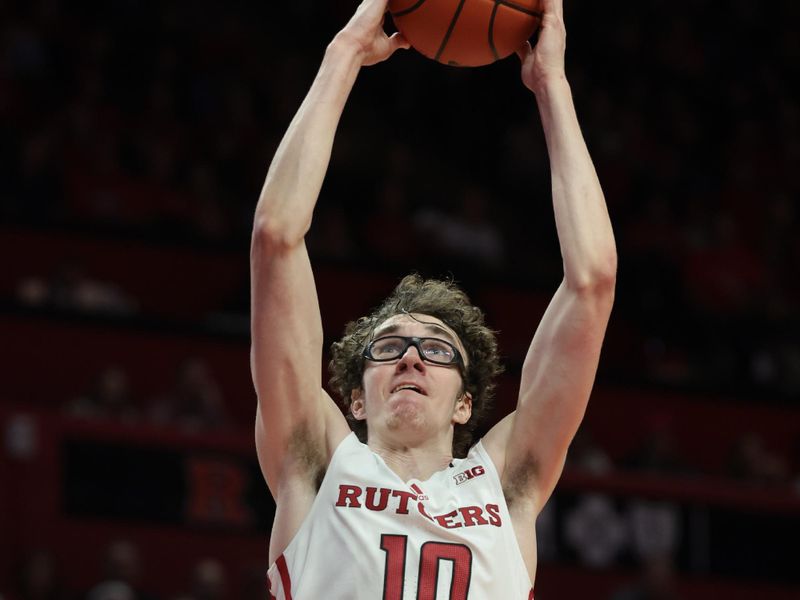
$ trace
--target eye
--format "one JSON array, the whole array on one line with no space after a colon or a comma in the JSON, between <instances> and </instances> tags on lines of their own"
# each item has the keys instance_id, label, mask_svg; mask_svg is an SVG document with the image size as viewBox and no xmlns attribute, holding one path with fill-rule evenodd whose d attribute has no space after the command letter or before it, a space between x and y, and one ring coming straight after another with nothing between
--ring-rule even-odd
<instances>
[{"instance_id":1,"label":"eye","mask_svg":"<svg viewBox=\"0 0 800 600\"><path fill-rule=\"evenodd\" d=\"M435 339L426 339L423 347L425 355L430 357L445 358L450 359L453 355L453 350L446 342Z\"/></svg>"},{"instance_id":2,"label":"eye","mask_svg":"<svg viewBox=\"0 0 800 600\"><path fill-rule=\"evenodd\" d=\"M372 355L378 357L387 357L394 356L400 353L402 346L401 340L397 338L384 338L386 339L377 340L372 347Z\"/></svg>"}]
</instances>

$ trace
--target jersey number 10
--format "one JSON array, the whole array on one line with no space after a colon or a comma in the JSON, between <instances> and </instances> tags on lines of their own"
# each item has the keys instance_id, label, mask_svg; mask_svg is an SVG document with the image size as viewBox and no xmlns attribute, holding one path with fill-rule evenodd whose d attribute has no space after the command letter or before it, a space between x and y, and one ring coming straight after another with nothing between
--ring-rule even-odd
<instances>
[{"instance_id":1,"label":"jersey number 10","mask_svg":"<svg viewBox=\"0 0 800 600\"><path fill-rule=\"evenodd\" d=\"M417 600L436 600L439 572L439 561L444 560L452 561L452 576L448 600L467 600L471 576L472 553L468 547L462 544L435 542L427 542L422 545L420 553ZM385 534L381 535L381 549L386 553L383 600L402 600L405 577L407 542L407 536Z\"/></svg>"}]
</instances>

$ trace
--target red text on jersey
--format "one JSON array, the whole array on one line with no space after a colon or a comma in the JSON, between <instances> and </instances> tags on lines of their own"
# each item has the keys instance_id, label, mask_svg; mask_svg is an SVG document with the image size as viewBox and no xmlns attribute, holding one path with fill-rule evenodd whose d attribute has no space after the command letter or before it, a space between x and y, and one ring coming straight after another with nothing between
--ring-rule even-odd
<instances>
[{"instance_id":1,"label":"red text on jersey","mask_svg":"<svg viewBox=\"0 0 800 600\"><path fill-rule=\"evenodd\" d=\"M502 523L499 506L495 504L487 504L483 506L467 506L461 507L442 515L429 515L422 502L418 502L418 495L412 492L380 487L369 487L363 488L356 485L340 484L338 498L335 506L341 508L363 509L375 511L393 510L396 514L405 515L409 514L409 502L415 501L417 510L421 515L447 529L485 525L500 527Z\"/></svg>"}]
</instances>

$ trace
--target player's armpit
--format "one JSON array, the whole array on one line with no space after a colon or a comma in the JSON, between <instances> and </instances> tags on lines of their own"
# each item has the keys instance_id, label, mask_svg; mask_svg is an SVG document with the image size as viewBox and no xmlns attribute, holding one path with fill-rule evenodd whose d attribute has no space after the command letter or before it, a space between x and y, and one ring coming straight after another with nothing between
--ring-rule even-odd
<instances>
[{"instance_id":1,"label":"player's armpit","mask_svg":"<svg viewBox=\"0 0 800 600\"><path fill-rule=\"evenodd\" d=\"M493 426L481 440L482 444L492 460L501 480L505 471L506 450L513 426L516 411L513 411Z\"/></svg>"},{"instance_id":2,"label":"player's armpit","mask_svg":"<svg viewBox=\"0 0 800 600\"><path fill-rule=\"evenodd\" d=\"M350 432L349 428L341 412L327 393L323 389L319 390L322 413L321 421L317 423L297 422L292 430L285 439L284 446L277 451L269 438L267 422L270 418L269 414L263 414L260 405L257 409L255 437L257 453L263 474L274 497L276 497L281 485L289 479L305 481L316 490L319 486L335 449Z\"/></svg>"},{"instance_id":3,"label":"player's armpit","mask_svg":"<svg viewBox=\"0 0 800 600\"><path fill-rule=\"evenodd\" d=\"M516 413L507 436L504 458L503 487L534 498L539 511L548 499L562 472L568 448L583 418L595 378L603 339L610 314L614 295L613 283L592 289L575 290L562 283L545 313L535 335L524 364Z\"/></svg>"},{"instance_id":4,"label":"player's armpit","mask_svg":"<svg viewBox=\"0 0 800 600\"><path fill-rule=\"evenodd\" d=\"M331 399L321 390L322 328L315 286L308 256L303 241L291 248L278 249L259 237L259 232L254 232L251 260L252 294L251 330L252 334L251 367L258 400L256 435L261 467L271 489L275 492L288 463L302 470L313 453L309 448L320 448L327 455L326 431L330 421L329 410L326 405Z\"/></svg>"}]
</instances>

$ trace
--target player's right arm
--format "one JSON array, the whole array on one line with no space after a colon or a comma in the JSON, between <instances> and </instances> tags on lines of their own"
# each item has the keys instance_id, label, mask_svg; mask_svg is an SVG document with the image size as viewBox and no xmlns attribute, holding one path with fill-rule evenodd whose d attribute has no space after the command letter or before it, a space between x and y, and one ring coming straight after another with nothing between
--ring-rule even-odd
<instances>
[{"instance_id":1,"label":"player's right arm","mask_svg":"<svg viewBox=\"0 0 800 600\"><path fill-rule=\"evenodd\" d=\"M342 415L322 389L321 376L323 333L314 280L304 240L329 162L335 131L360 67L385 60L397 49L408 45L399 35L388 37L381 28L387 0L365 0L347 25L328 46L318 74L279 146L268 172L255 212L251 251L251 367L258 400L256 423L256 445L262 471L274 497L278 500L285 485L291 488L314 483L326 466L333 449L349 430Z\"/></svg>"}]
</instances>

